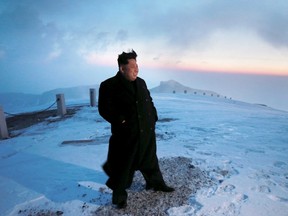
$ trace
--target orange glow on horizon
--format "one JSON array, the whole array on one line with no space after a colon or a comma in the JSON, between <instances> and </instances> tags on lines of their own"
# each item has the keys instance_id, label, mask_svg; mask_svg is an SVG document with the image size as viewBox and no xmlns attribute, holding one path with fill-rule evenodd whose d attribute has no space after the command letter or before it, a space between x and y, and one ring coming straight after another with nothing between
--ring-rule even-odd
<instances>
[{"instance_id":1,"label":"orange glow on horizon","mask_svg":"<svg viewBox=\"0 0 288 216\"><path fill-rule=\"evenodd\" d=\"M288 76L288 69L278 68L269 68L254 67L238 68L226 66L220 67L222 66L214 66L216 67L211 66L207 67L193 65L195 66L185 66L177 64L171 65L173 64L151 64L147 63L149 64L143 64L142 67L151 68L157 68L167 70L177 70L189 72L200 72L217 73L238 74L262 75L281 76Z\"/></svg>"},{"instance_id":2,"label":"orange glow on horizon","mask_svg":"<svg viewBox=\"0 0 288 216\"><path fill-rule=\"evenodd\" d=\"M267 70L269 69L247 68L240 69L226 67L218 68L220 67L211 68L189 67L176 67L179 69L185 71L195 71L214 72L219 73L219 72L223 73L238 74L265 75L285 76L288 76L288 72L286 69L286 71L279 69L275 69Z\"/></svg>"},{"instance_id":3,"label":"orange glow on horizon","mask_svg":"<svg viewBox=\"0 0 288 216\"><path fill-rule=\"evenodd\" d=\"M217 61L203 62L195 61L195 64L191 64L186 62L177 62L169 61L168 59L160 61L153 61L141 58L137 58L140 70L143 68L157 69L164 70L177 70L187 72L196 72L219 73L236 74L259 75L282 76L288 76L288 64L286 69L286 64L278 65L264 64L267 62L263 62L261 66L254 64L250 62L233 62ZM105 66L118 68L117 61L114 55L112 59L111 54L101 55L93 52L89 52L82 55L86 63L90 65L101 66ZM240 66L244 64L246 66Z\"/></svg>"}]
</instances>

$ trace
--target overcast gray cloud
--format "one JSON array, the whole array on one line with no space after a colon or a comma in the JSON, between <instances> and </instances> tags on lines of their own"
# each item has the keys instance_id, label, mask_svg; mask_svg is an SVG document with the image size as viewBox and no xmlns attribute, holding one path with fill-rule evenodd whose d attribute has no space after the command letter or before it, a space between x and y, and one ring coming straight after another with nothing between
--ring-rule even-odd
<instances>
[{"instance_id":1,"label":"overcast gray cloud","mask_svg":"<svg viewBox=\"0 0 288 216\"><path fill-rule=\"evenodd\" d=\"M59 47L70 46L81 43L93 49L102 51L117 42L122 42L129 38L138 38L144 41L162 37L167 41L169 46L182 48L209 38L213 32L240 28L255 32L268 42L276 46L288 48L288 27L287 4L285 0L271 1L272 0L256 1L241 0L237 1L220 0L214 1L180 1L176 5L175 1L153 1L137 2L121 1L121 5L118 1L84 1L86 2L64 0L52 1L45 0L41 1L30 0L24 1L12 1L2 1L2 12L0 16L1 34L1 51L8 55L21 56L34 55L39 57L54 49L56 42Z\"/></svg>"},{"instance_id":2,"label":"overcast gray cloud","mask_svg":"<svg viewBox=\"0 0 288 216\"><path fill-rule=\"evenodd\" d=\"M39 60L47 55L47 53L51 52L55 44L56 43L60 42L61 36L61 32L54 23L44 23L41 19L38 12L28 7L18 6L12 10L2 12L0 16L0 23L1 29L0 33L1 43L5 55L3 60L14 61L26 61L30 62L34 60Z\"/></svg>"},{"instance_id":3,"label":"overcast gray cloud","mask_svg":"<svg viewBox=\"0 0 288 216\"><path fill-rule=\"evenodd\" d=\"M266 41L274 45L288 47L288 18L287 14L288 8L286 0L274 1L269 0L259 1L238 0L240 1L218 0L216 1L192 1L182 1L177 6L173 5L160 5L156 1L155 5L150 3L151 8L147 9L147 3L142 17L140 14L139 20L142 31L146 36L151 35L156 36L163 35L168 38L170 44L186 46L191 43L195 43L208 37L216 30L244 29L258 33ZM161 9L159 14L159 7L165 7Z\"/></svg>"}]
</instances>

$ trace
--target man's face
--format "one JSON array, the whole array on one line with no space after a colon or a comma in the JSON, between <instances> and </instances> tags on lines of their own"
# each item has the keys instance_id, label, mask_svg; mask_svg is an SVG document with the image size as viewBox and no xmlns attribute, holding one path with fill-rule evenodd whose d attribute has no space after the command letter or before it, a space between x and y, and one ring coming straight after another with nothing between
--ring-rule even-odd
<instances>
[{"instance_id":1,"label":"man's face","mask_svg":"<svg viewBox=\"0 0 288 216\"><path fill-rule=\"evenodd\" d=\"M134 59L129 59L128 62L129 63L125 65L121 65L120 67L120 71L123 75L128 81L132 81L136 80L138 73L138 68L137 61Z\"/></svg>"}]
</instances>

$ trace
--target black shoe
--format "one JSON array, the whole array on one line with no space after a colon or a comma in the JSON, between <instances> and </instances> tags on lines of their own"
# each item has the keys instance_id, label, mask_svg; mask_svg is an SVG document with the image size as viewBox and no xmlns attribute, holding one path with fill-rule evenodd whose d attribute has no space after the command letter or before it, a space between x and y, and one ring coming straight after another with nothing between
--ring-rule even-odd
<instances>
[{"instance_id":1,"label":"black shoe","mask_svg":"<svg viewBox=\"0 0 288 216\"><path fill-rule=\"evenodd\" d=\"M112 204L116 205L118 209L122 209L126 207L127 205L127 193L124 189L124 191L120 190L122 191L113 191L112 196Z\"/></svg>"},{"instance_id":2,"label":"black shoe","mask_svg":"<svg viewBox=\"0 0 288 216\"><path fill-rule=\"evenodd\" d=\"M127 207L127 201L125 201L127 200L123 201L117 204L116 205L118 209L123 209Z\"/></svg>"},{"instance_id":3,"label":"black shoe","mask_svg":"<svg viewBox=\"0 0 288 216\"><path fill-rule=\"evenodd\" d=\"M175 189L166 185L161 185L159 186L154 187L154 191L171 192L175 191Z\"/></svg>"},{"instance_id":4,"label":"black shoe","mask_svg":"<svg viewBox=\"0 0 288 216\"><path fill-rule=\"evenodd\" d=\"M153 186L149 184L146 184L146 185L145 189L148 190L153 189Z\"/></svg>"}]
</instances>

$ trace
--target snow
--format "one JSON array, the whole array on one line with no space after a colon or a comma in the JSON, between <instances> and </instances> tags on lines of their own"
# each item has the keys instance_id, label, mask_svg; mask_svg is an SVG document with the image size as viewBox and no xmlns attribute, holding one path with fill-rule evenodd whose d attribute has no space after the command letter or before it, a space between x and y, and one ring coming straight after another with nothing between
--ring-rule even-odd
<instances>
[{"instance_id":1,"label":"snow","mask_svg":"<svg viewBox=\"0 0 288 216\"><path fill-rule=\"evenodd\" d=\"M152 96L159 115L159 121L156 128L158 157L162 159L180 157L190 158L193 165L207 174L213 183L207 187L203 187L192 193L186 203L180 206L172 206L162 213L170 215L234 215L253 216L257 215L268 216L273 215L288 216L288 113L262 106L221 98L187 94L167 94L153 93ZM103 172L101 166L106 159L110 129L110 125L100 117L96 108L84 106L73 117L57 121L46 121L14 133L22 135L9 139L0 141L0 215L38 215L42 212L48 215L93 215L99 207L111 206L111 191L104 185L107 178ZM61 144L68 140L92 140L92 142L85 142L77 144Z\"/></svg>"}]
</instances>

